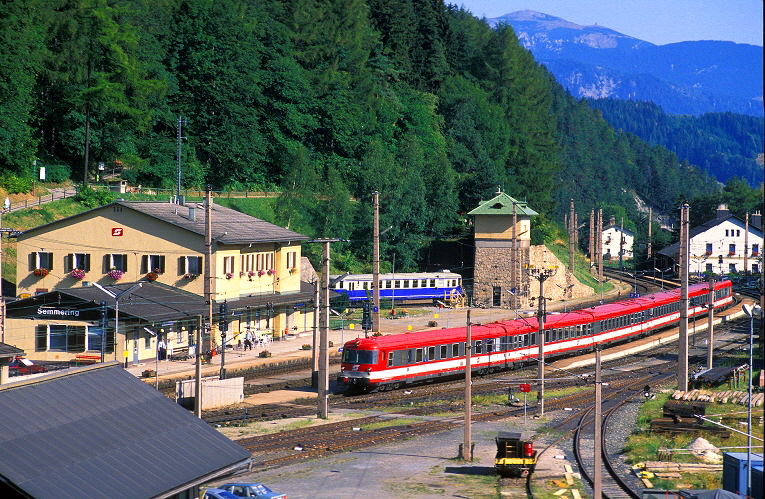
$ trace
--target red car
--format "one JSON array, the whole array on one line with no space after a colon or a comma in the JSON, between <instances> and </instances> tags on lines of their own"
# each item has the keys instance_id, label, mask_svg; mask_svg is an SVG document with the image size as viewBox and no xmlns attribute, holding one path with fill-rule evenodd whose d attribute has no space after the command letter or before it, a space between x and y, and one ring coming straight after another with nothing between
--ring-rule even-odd
<instances>
[{"instance_id":1,"label":"red car","mask_svg":"<svg viewBox=\"0 0 765 499\"><path fill-rule=\"evenodd\" d=\"M48 372L46 368L40 365L35 364L28 359L18 356L17 355L13 362L9 364L9 376L25 375Z\"/></svg>"}]
</instances>

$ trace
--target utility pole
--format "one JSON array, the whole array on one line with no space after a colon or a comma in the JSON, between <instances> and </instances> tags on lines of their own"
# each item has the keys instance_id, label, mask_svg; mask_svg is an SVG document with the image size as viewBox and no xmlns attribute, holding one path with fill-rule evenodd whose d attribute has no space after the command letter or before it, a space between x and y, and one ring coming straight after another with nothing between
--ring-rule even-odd
<instances>
[{"instance_id":1,"label":"utility pole","mask_svg":"<svg viewBox=\"0 0 765 499\"><path fill-rule=\"evenodd\" d=\"M649 207L648 223L648 227L647 250L647 260L651 260L652 250L651 242L652 238L652 209L653 208Z\"/></svg>"},{"instance_id":2,"label":"utility pole","mask_svg":"<svg viewBox=\"0 0 765 499\"><path fill-rule=\"evenodd\" d=\"M329 302L330 280L329 276L330 270L330 243L333 242L343 241L340 239L321 239L311 241L323 243L321 294L321 308L319 330L319 363L317 397L318 401L317 408L317 414L319 418L328 419L329 373L328 345L329 323L329 317L330 309Z\"/></svg>"},{"instance_id":3,"label":"utility pole","mask_svg":"<svg viewBox=\"0 0 765 499\"><path fill-rule=\"evenodd\" d=\"M205 245L206 253L204 265L204 287L203 291L207 308L207 320L206 327L208 338L208 342L211 342L213 313L212 292L212 276L211 272L212 258L212 211L211 207L212 203L212 186L207 184L205 198Z\"/></svg>"},{"instance_id":4,"label":"utility pole","mask_svg":"<svg viewBox=\"0 0 765 499\"><path fill-rule=\"evenodd\" d=\"M678 371L677 378L678 390L687 391L688 385L688 306L689 302L688 297L688 260L689 248L688 225L689 206L687 202L682 205L680 213L680 235L679 258L680 293L679 312L680 316L679 323L678 348Z\"/></svg>"},{"instance_id":5,"label":"utility pole","mask_svg":"<svg viewBox=\"0 0 765 499\"><path fill-rule=\"evenodd\" d=\"M182 125L186 123L182 116L179 115L177 121L177 197L179 200L181 196L182 184L182 139L184 138L182 135Z\"/></svg>"},{"instance_id":6,"label":"utility pole","mask_svg":"<svg viewBox=\"0 0 765 499\"><path fill-rule=\"evenodd\" d=\"M201 359L202 331L204 324L203 316L199 315L197 319L196 338L196 342L195 351L196 355L195 362L195 399L194 414L196 417L201 418Z\"/></svg>"},{"instance_id":7,"label":"utility pole","mask_svg":"<svg viewBox=\"0 0 765 499\"><path fill-rule=\"evenodd\" d=\"M599 209L598 212L597 231L596 235L597 241L596 248L596 254L598 269L598 280L600 284L602 293L603 281L603 263L602 242L603 218L602 209Z\"/></svg>"},{"instance_id":8,"label":"utility pole","mask_svg":"<svg viewBox=\"0 0 765 499\"><path fill-rule=\"evenodd\" d=\"M312 282L314 289L314 307L312 343L312 382L311 386L318 389L319 356L317 354L317 346L319 345L318 338L318 321L320 304L319 285L318 279Z\"/></svg>"},{"instance_id":9,"label":"utility pole","mask_svg":"<svg viewBox=\"0 0 765 499\"><path fill-rule=\"evenodd\" d=\"M620 235L619 258L619 267L620 271L623 271L623 257L625 241L624 234L624 219L622 216L620 227Z\"/></svg>"},{"instance_id":10,"label":"utility pole","mask_svg":"<svg viewBox=\"0 0 765 499\"><path fill-rule=\"evenodd\" d=\"M539 282L540 288L537 319L538 317L538 328L537 339L539 348L538 351L538 378L540 382L538 390L538 402L540 409L540 416L544 416L544 401L545 359L544 355L545 337L545 320L546 306L544 294L544 281L553 276L556 272L556 267L545 269L537 268L530 265L527 268L529 276L536 278Z\"/></svg>"},{"instance_id":11,"label":"utility pole","mask_svg":"<svg viewBox=\"0 0 765 499\"><path fill-rule=\"evenodd\" d=\"M471 312L468 307L467 313L466 338L465 355L466 359L465 372L465 393L464 426L464 437L462 458L467 461L472 461L471 442L472 438L471 431L472 413L471 415L472 406L472 392L471 387L472 379L471 364L472 344L471 321Z\"/></svg>"},{"instance_id":12,"label":"utility pole","mask_svg":"<svg viewBox=\"0 0 765 499\"><path fill-rule=\"evenodd\" d=\"M595 253L594 239L595 227L595 212L593 208L590 213L589 230L589 235L588 246L589 254L590 272L592 275L593 269L593 261Z\"/></svg>"},{"instance_id":13,"label":"utility pole","mask_svg":"<svg viewBox=\"0 0 765 499\"><path fill-rule=\"evenodd\" d=\"M748 255L749 247L748 243L749 223L749 212L746 212L745 219L745 228L744 243L743 266L743 271L745 275L748 274Z\"/></svg>"},{"instance_id":14,"label":"utility pole","mask_svg":"<svg viewBox=\"0 0 765 499\"><path fill-rule=\"evenodd\" d=\"M517 226L517 203L513 200L513 218L512 235L511 258L511 271L510 275L511 287L513 291L512 296L513 301L512 306L517 312L518 306L518 297L520 290L518 283L518 267Z\"/></svg>"},{"instance_id":15,"label":"utility pole","mask_svg":"<svg viewBox=\"0 0 765 499\"><path fill-rule=\"evenodd\" d=\"M574 249L575 239L576 225L575 214L574 201L572 198L570 201L570 206L569 225L568 229L569 235L569 270L573 275L574 269Z\"/></svg>"},{"instance_id":16,"label":"utility pole","mask_svg":"<svg viewBox=\"0 0 765 499\"><path fill-rule=\"evenodd\" d=\"M707 348L707 356L706 369L713 369L713 339L714 335L713 331L714 315L714 279L710 272L709 281L708 306L708 317L707 340L708 345Z\"/></svg>"},{"instance_id":17,"label":"utility pole","mask_svg":"<svg viewBox=\"0 0 765 499\"><path fill-rule=\"evenodd\" d=\"M594 436L594 465L593 488L593 499L602 499L602 470L601 466L602 456L602 394L601 371L601 345L596 343L595 348L596 355L595 364L595 399Z\"/></svg>"},{"instance_id":18,"label":"utility pole","mask_svg":"<svg viewBox=\"0 0 765 499\"><path fill-rule=\"evenodd\" d=\"M379 248L380 242L379 219L379 191L374 191L373 196L374 221L373 226L373 279L372 283L373 299L372 322L372 329L376 332L380 332L380 282L379 275L380 271L379 264Z\"/></svg>"}]
</instances>

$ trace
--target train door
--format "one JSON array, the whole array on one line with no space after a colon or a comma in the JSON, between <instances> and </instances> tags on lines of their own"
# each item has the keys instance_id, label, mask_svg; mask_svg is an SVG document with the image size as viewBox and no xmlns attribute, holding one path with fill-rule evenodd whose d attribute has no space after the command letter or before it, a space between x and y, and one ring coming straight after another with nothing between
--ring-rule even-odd
<instances>
[{"instance_id":1,"label":"train door","mask_svg":"<svg viewBox=\"0 0 765 499\"><path fill-rule=\"evenodd\" d=\"M496 287L492 287L492 306L495 307L499 307L502 305L501 302L501 287L494 286Z\"/></svg>"}]
</instances>

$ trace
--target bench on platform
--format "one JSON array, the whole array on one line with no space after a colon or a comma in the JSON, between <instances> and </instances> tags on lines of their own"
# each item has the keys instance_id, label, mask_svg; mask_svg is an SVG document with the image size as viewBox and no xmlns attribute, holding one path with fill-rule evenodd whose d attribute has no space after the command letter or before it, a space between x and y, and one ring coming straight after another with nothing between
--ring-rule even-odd
<instances>
[{"instance_id":1,"label":"bench on platform","mask_svg":"<svg viewBox=\"0 0 765 499\"><path fill-rule=\"evenodd\" d=\"M76 365L74 366L89 365L95 364L101 362L101 354L89 354L83 353L81 354L77 354L74 359L70 361Z\"/></svg>"}]
</instances>

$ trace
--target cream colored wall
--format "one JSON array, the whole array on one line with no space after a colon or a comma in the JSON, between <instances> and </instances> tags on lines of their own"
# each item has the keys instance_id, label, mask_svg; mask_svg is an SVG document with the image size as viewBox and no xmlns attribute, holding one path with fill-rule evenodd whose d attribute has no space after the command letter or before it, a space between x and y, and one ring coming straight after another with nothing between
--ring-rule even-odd
<instances>
[{"instance_id":1,"label":"cream colored wall","mask_svg":"<svg viewBox=\"0 0 765 499\"><path fill-rule=\"evenodd\" d=\"M507 216L493 215L476 215L475 220L475 238L480 239L512 240L513 234L513 219L512 215ZM517 220L516 237L520 240L530 240L530 218L518 216Z\"/></svg>"},{"instance_id":2,"label":"cream colored wall","mask_svg":"<svg viewBox=\"0 0 765 499\"><path fill-rule=\"evenodd\" d=\"M103 285L109 285L115 282L105 274L109 269L104 268L104 256L108 254L127 254L127 271L120 281L133 282L144 278L145 273L140 272L142 255L158 254L165 256L165 271L157 281L198 294L203 294L203 279L188 280L178 273L178 258L182 256L204 256L204 241L202 237L156 219L117 205L111 205L101 209L88 212L80 216L63 220L47 230L19 236L17 246L17 295L28 293L33 295L38 288L48 289L67 288L81 286L83 281L97 282ZM64 257L71 253L90 253L90 270L82 281L74 278L64 274ZM53 253L53 270L45 277L35 277L29 266L29 253L42 251ZM112 235L114 229L121 229L122 236Z\"/></svg>"}]
</instances>

